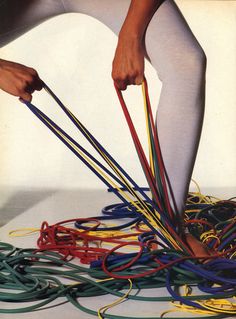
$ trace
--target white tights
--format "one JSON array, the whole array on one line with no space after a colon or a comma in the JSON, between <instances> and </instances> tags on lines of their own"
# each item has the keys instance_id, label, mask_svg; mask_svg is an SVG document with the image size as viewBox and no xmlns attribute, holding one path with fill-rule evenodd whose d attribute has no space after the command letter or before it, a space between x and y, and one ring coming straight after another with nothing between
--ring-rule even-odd
<instances>
[{"instance_id":1,"label":"white tights","mask_svg":"<svg viewBox=\"0 0 236 319\"><path fill-rule=\"evenodd\" d=\"M179 9L173 0L165 0L158 8L149 25L146 33L145 42L147 57L155 69L159 78L163 82L157 114L157 126L164 162L174 195L178 212L183 213L187 194L197 151L202 125L205 100L205 83L206 57L203 50L194 36ZM4 45L41 22L56 15L68 12L80 12L96 18L105 24L113 31L118 34L127 12L130 0L26 0L22 1L16 0L0 0L0 46Z\"/></svg>"}]
</instances>

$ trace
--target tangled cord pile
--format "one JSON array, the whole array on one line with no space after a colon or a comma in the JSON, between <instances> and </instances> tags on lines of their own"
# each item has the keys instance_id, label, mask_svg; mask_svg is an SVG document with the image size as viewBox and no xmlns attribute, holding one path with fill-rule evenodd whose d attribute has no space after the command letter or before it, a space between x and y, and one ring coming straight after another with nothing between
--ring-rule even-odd
<instances>
[{"instance_id":1,"label":"tangled cord pile","mask_svg":"<svg viewBox=\"0 0 236 319\"><path fill-rule=\"evenodd\" d=\"M73 114L67 109L49 88L45 85L47 91L86 138L106 163L106 166L99 161L36 107L29 102L25 102L29 109L81 160L121 199L123 203L111 205L103 209L103 215L82 219L66 220L50 226L46 221L42 223L37 243L38 249L20 249L1 242L0 251L0 300L7 302L23 302L34 301L34 305L13 309L0 309L0 313L15 313L32 311L42 307L62 296L80 309L101 318L136 318L155 319L160 318L173 311L186 311L197 314L202 314L201 318L223 318L229 315L236 315L236 304L234 300L236 293L236 202L232 199L225 201L202 195L199 191L188 195L184 226L180 222L179 216L170 203L174 203L174 198L170 198L171 190L162 158L149 100L146 79L143 84L144 105L149 149L149 162L147 159L120 91L117 91L139 158L151 192L151 196L147 195L112 157ZM154 317L132 317L107 314L107 310L125 299L148 301L172 301L174 308ZM98 296L108 293L118 297L117 301L94 311L83 306L81 297ZM211 252L209 256L195 256L181 232L183 228L187 230L208 247ZM132 293L133 289L157 288L165 286L170 296L158 297L144 297ZM74 263L75 257L80 261L80 265ZM197 288L198 294L190 293ZM186 288L182 294L182 287Z\"/></svg>"}]
</instances>

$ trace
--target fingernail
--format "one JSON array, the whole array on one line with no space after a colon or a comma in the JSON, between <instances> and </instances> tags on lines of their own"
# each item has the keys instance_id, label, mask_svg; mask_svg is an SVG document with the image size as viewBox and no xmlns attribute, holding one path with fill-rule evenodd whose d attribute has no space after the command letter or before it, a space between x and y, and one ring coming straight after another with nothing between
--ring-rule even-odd
<instances>
[{"instance_id":1,"label":"fingernail","mask_svg":"<svg viewBox=\"0 0 236 319\"><path fill-rule=\"evenodd\" d=\"M19 98L19 100L20 102L25 104L25 100L24 100L21 98Z\"/></svg>"}]
</instances>

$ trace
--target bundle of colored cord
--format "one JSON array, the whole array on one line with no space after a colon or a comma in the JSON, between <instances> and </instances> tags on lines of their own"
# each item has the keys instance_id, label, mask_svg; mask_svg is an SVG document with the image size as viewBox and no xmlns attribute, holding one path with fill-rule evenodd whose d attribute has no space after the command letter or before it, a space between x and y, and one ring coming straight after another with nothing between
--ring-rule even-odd
<instances>
[{"instance_id":1,"label":"bundle of colored cord","mask_svg":"<svg viewBox=\"0 0 236 319\"><path fill-rule=\"evenodd\" d=\"M213 251L213 255L195 257L179 232L181 228L161 154L157 133L154 123L146 80L142 84L147 133L149 148L149 162L146 156L120 90L116 90L137 151L141 165L151 192L151 197L139 186L73 114L62 103L46 84L45 89L94 148L105 163L103 164L71 137L32 103L24 102L27 106L74 154L98 176L104 183L124 203L104 208L104 215L81 219L69 220L50 225L46 221L42 225L38 242L38 250L21 250L2 246L8 252L1 255L1 266L4 274L0 279L0 286L10 289L19 288L23 291L17 300L38 300L39 295L44 301L35 307L40 307L62 295L79 308L88 311L78 303L78 298L87 294L92 296L110 293L120 298L117 302L126 299L157 301L172 300L177 310L206 314L214 314L216 318L222 318L230 314L236 314L236 307L231 299L236 295L236 243L235 234L236 206L234 200L218 201L199 193L189 195L185 217L185 227ZM149 299L131 295L131 287L135 288L166 287L171 296ZM103 307L97 312L88 312L92 314L98 314L99 318L122 318L122 316L114 316L104 313L115 304ZM185 285L196 288L204 293L199 295L182 294L180 288ZM68 278L74 281L80 281L79 284L65 285L58 279L52 279L51 275ZM78 268L68 260L78 257L81 263L90 264L90 268ZM48 263L68 268L68 273L60 270L46 267ZM97 279L95 281L79 275L77 271ZM16 297L2 295L4 300L11 301ZM33 297L28 297L27 290L34 292ZM8 287L7 282L13 273L14 275ZM122 293L122 289L129 289L127 294ZM110 226L106 221L115 223ZM124 223L118 220L126 219ZM38 274L43 281L38 280ZM32 286L37 281L39 285ZM25 309L17 311L30 311Z\"/></svg>"},{"instance_id":2,"label":"bundle of colored cord","mask_svg":"<svg viewBox=\"0 0 236 319\"><path fill-rule=\"evenodd\" d=\"M107 314L102 312L103 307L97 312L82 305L81 297L100 296L108 293L122 299L145 301L157 302L174 301L176 310L187 311L191 313L202 314L201 318L223 318L230 314L235 314L235 304L231 298L236 295L235 270L235 260L222 258L210 258L207 263L202 264L195 258L167 248L149 249L145 242L145 237L140 236L139 241L135 240L127 242L123 242L111 249L109 253L105 253L104 257L90 263L90 268L80 266L76 263L72 263L65 259L64 249L70 249L69 242L67 247L61 246L60 254L52 251L55 247L48 246L49 250L17 249L8 244L0 243L0 264L1 274L0 286L3 290L0 294L0 300L7 302L35 302L29 306L20 308L0 309L1 313L16 313L32 311L45 306L59 297L64 297L74 305L80 309L94 315L101 314L100 318L128 319L135 317ZM214 209L214 203L207 203L208 199L194 194L189 200L189 209L186 213L186 220L191 215L203 213L206 207L202 209L202 205L207 205L209 209ZM137 289L157 288L166 287L171 296L153 297L144 297L137 294ZM92 218L93 225L86 225L87 238L93 241L93 236L106 243L106 235L95 230L97 225ZM63 225L62 236L67 236L68 232L77 230L67 226L71 221L60 222L53 226L43 225L42 231L48 230L48 235L53 241L53 227L59 225ZM133 246L138 248L138 252L127 253L117 253L116 250L125 246ZM188 287L188 290L198 288L198 294L181 293L181 287ZM156 319L161 317L161 315L136 317L134 318ZM236 218L236 204L232 202L233 210L230 217ZM132 291L127 295L123 291L131 287L132 282ZM138 221L137 228L141 234L146 229L141 229ZM84 222L90 220L78 220L80 226ZM166 311L162 315L175 311L172 309ZM71 280L70 284L64 283L64 279ZM105 307L105 310L117 304L117 303ZM88 252L84 251L85 259ZM80 233L86 231L78 229ZM224 234L227 238L227 230ZM194 200L195 204L190 203Z\"/></svg>"},{"instance_id":3,"label":"bundle of colored cord","mask_svg":"<svg viewBox=\"0 0 236 319\"><path fill-rule=\"evenodd\" d=\"M44 232L45 247L41 250L29 249L17 249L8 244L0 243L0 267L1 271L0 282L0 301L5 302L34 302L31 306L6 309L0 309L0 313L16 313L32 311L45 306L59 297L63 297L81 310L93 315L97 315L101 318L128 319L133 317L103 313L123 299L154 302L172 302L175 307L167 310L162 315L148 316L135 316L135 318L156 319L174 311L186 311L192 314L199 314L203 318L222 318L236 314L235 303L233 298L236 294L235 251L235 243L231 242L231 247L226 247L220 257L216 258L210 256L207 262L201 264L198 259L174 250L163 247L152 238L145 225L140 225L140 220L132 224L119 224L119 220L112 226L99 224L99 218L107 216L99 216L91 218L76 220L78 228L73 228L74 220L63 221L51 226L45 223L42 226L40 238ZM223 205L224 201L214 200L199 193L191 193L188 199L186 215L186 225L192 230L202 233L197 227L201 227L197 217L204 213L207 219L206 208L210 211L217 210L216 221L211 220L212 216L206 222L216 229L216 235L220 238L229 238L236 219L236 204L233 200L227 201L227 206ZM96 311L83 306L82 297L101 296L105 294L111 294L119 298L115 303ZM170 295L145 297L138 294L137 290L166 287ZM116 216L120 214L130 214L130 208L122 204L104 208L104 212ZM108 242L115 246L101 256L101 249L93 250L93 256L89 255L91 251L87 249L89 242L100 241L100 248ZM84 267L65 259L66 251L73 257L84 258L85 263L90 261L90 268ZM71 252L75 247L71 240L70 234L75 234L79 254ZM137 251L129 252L117 252L122 247L134 247ZM222 223L227 222L228 228L220 228ZM156 244L156 248L149 248L151 242ZM223 209L224 214L220 214L220 204ZM53 241L57 247L49 246ZM71 282L69 284L64 282L65 278ZM55 233L55 228L59 226L58 233ZM91 261L96 254L98 259ZM125 238L125 234L132 236ZM182 287L186 287L183 294ZM128 289L129 294L123 292ZM112 237L115 241L109 242Z\"/></svg>"}]
</instances>

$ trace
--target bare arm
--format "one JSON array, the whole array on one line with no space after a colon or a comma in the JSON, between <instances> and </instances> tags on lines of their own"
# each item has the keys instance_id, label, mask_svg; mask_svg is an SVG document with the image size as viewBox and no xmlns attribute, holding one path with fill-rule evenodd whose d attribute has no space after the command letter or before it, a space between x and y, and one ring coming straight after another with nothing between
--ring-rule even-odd
<instances>
[{"instance_id":1,"label":"bare arm","mask_svg":"<svg viewBox=\"0 0 236 319\"><path fill-rule=\"evenodd\" d=\"M143 79L144 71L144 37L145 31L151 19L163 0L132 0L125 20L119 34L118 42L113 62L112 77L117 87L123 90L126 89L127 85L134 84L141 84Z\"/></svg>"},{"instance_id":2,"label":"bare arm","mask_svg":"<svg viewBox=\"0 0 236 319\"><path fill-rule=\"evenodd\" d=\"M120 33L120 37L128 32L129 32L130 36L142 39L144 35L144 33L152 17L156 11L157 9L163 1L157 0L132 0L125 20L122 27Z\"/></svg>"}]
</instances>

